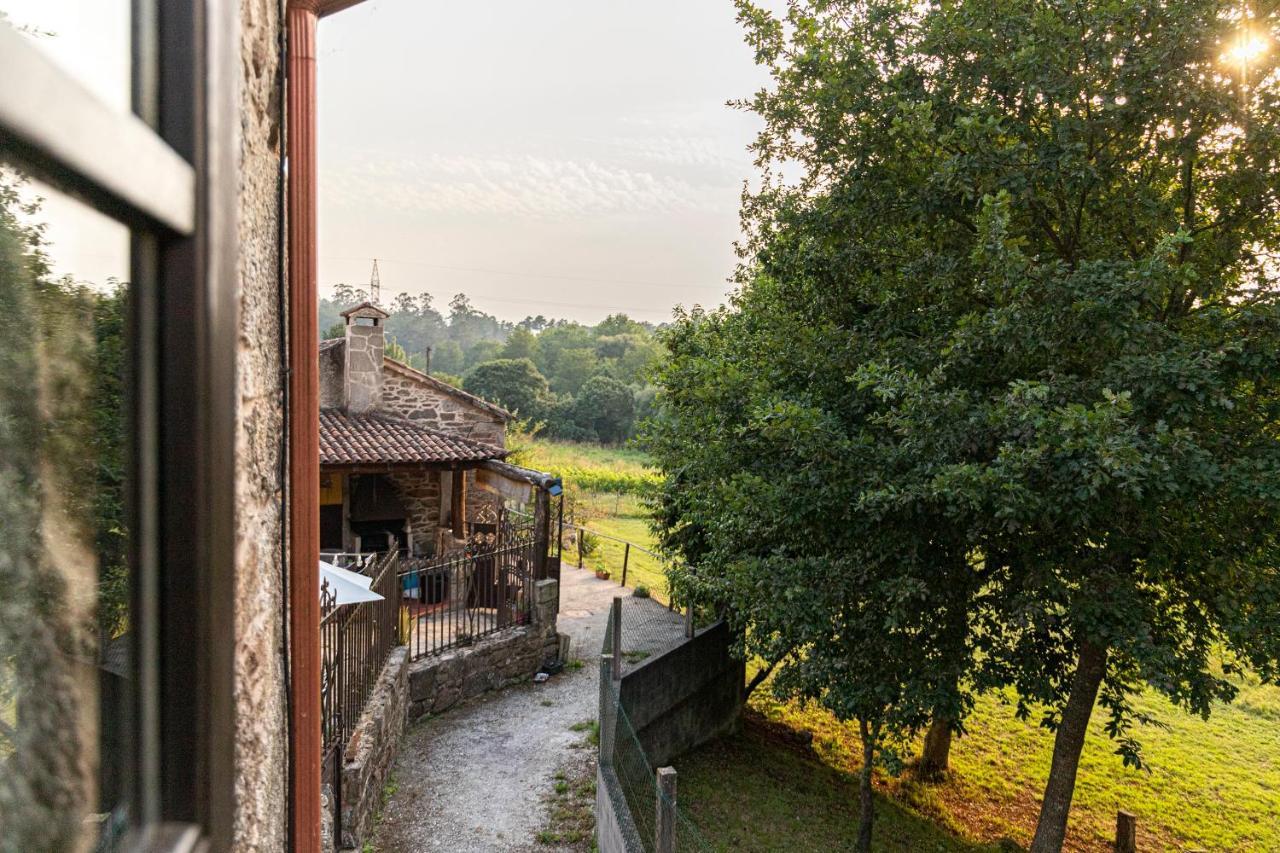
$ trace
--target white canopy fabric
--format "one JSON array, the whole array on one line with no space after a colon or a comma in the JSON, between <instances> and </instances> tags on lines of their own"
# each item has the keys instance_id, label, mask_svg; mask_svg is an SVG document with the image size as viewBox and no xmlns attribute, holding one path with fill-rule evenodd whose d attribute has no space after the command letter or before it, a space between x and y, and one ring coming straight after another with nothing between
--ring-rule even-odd
<instances>
[{"instance_id":1,"label":"white canopy fabric","mask_svg":"<svg viewBox=\"0 0 1280 853\"><path fill-rule=\"evenodd\" d=\"M340 605L383 600L383 596L369 589L373 578L320 561L319 566L321 587L327 581L330 589L335 596L335 604Z\"/></svg>"}]
</instances>

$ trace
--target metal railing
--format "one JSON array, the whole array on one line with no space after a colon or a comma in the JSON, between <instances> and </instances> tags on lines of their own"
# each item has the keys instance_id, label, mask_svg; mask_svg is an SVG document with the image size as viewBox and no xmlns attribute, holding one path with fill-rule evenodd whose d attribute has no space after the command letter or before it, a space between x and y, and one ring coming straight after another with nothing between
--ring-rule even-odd
<instances>
[{"instance_id":1,"label":"metal railing","mask_svg":"<svg viewBox=\"0 0 1280 853\"><path fill-rule=\"evenodd\" d=\"M326 582L321 589L321 696L322 768L331 785L334 839L342 839L342 770L346 745L392 649L398 644L397 627L398 594L396 586L400 561L398 552L389 552L381 555L359 555L362 559L348 562L349 569L371 576L370 589L383 596L382 600L356 604L338 605Z\"/></svg>"},{"instance_id":2,"label":"metal railing","mask_svg":"<svg viewBox=\"0 0 1280 853\"><path fill-rule=\"evenodd\" d=\"M362 572L373 578L369 589L383 596L383 600L350 605L336 605L333 596L325 586L321 591L321 700L323 741L326 753L336 745L346 744L392 648L398 644L397 628L399 553L388 552L364 563Z\"/></svg>"},{"instance_id":3,"label":"metal railing","mask_svg":"<svg viewBox=\"0 0 1280 853\"><path fill-rule=\"evenodd\" d=\"M499 541L497 547L461 553L441 559L410 559L402 565L398 580L401 609L401 631L409 647L410 660L469 645L478 639L511 626L528 624L532 618L535 571L539 549L545 549L547 543L538 537Z\"/></svg>"}]
</instances>

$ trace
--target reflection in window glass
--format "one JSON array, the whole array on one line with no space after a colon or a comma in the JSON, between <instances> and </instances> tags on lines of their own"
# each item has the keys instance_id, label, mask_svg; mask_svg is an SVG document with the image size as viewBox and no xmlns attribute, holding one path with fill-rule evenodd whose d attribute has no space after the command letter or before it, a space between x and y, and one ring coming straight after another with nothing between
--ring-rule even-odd
<instances>
[{"instance_id":1,"label":"reflection in window glass","mask_svg":"<svg viewBox=\"0 0 1280 853\"><path fill-rule=\"evenodd\" d=\"M130 0L0 0L0 18L23 33L60 67L76 79L105 104L121 112L129 112L131 75L130 54Z\"/></svg>"},{"instance_id":2,"label":"reflection in window glass","mask_svg":"<svg viewBox=\"0 0 1280 853\"><path fill-rule=\"evenodd\" d=\"M121 226L28 181L10 167L0 166L0 320L7 326L0 338L0 828L3 850L111 850L127 823L127 712L133 683L130 656L128 521L126 510L126 341L128 232ZM66 255L50 233L75 236ZM56 210L75 212L54 222Z\"/></svg>"}]
</instances>

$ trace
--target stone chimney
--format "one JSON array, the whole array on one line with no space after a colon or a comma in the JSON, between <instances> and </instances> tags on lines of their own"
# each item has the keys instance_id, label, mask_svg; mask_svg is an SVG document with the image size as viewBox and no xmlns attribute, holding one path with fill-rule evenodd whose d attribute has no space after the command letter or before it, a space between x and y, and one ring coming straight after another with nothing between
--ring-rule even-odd
<instances>
[{"instance_id":1,"label":"stone chimney","mask_svg":"<svg viewBox=\"0 0 1280 853\"><path fill-rule=\"evenodd\" d=\"M343 401L345 409L351 413L365 413L380 406L383 382L384 323L389 315L371 303L366 302L342 312L345 322L345 355Z\"/></svg>"}]
</instances>

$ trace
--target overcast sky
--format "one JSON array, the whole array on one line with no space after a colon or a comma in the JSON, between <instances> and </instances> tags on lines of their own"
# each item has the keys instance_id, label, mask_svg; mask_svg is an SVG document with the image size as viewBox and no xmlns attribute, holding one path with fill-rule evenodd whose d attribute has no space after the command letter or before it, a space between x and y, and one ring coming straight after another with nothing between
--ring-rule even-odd
<instances>
[{"instance_id":1,"label":"overcast sky","mask_svg":"<svg viewBox=\"0 0 1280 853\"><path fill-rule=\"evenodd\" d=\"M730 0L454 0L370 0L321 22L319 59L320 288L327 295L334 283L367 284L373 257L379 258L384 302L399 292L431 292L442 309L454 293L465 291L480 308L510 320L537 313L592 322L618 309L650 322L666 320L675 304L719 305L729 288L741 184L754 173L746 148L758 128L757 118L726 106L727 100L748 97L765 82L742 38ZM128 110L128 0L0 0L11 20L46 32L35 41L114 108ZM127 234L122 227L43 187L34 188L48 197L44 212L55 270L95 283L127 275Z\"/></svg>"},{"instance_id":2,"label":"overcast sky","mask_svg":"<svg viewBox=\"0 0 1280 853\"><path fill-rule=\"evenodd\" d=\"M461 290L483 309L510 320L537 313L593 322L615 309L652 322L667 319L674 304L719 304L729 288L741 182L754 173L747 150L759 120L726 106L726 100L747 97L765 81L741 35L730 0L487 0L481 3L370 0L321 22L319 63L320 283L323 294L335 283L367 284L372 258L379 258L384 302L400 291L432 293L440 307Z\"/></svg>"}]
</instances>

